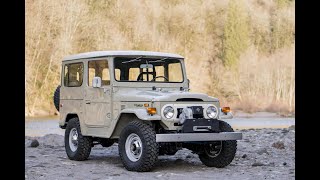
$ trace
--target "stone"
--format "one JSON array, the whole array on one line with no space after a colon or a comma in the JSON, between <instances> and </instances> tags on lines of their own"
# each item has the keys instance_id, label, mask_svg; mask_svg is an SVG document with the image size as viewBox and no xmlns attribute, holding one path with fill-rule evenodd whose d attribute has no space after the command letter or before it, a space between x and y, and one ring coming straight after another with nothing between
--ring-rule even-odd
<instances>
[{"instance_id":1,"label":"stone","mask_svg":"<svg viewBox=\"0 0 320 180\"><path fill-rule=\"evenodd\" d=\"M253 167L260 166L264 166L266 165L260 162L256 162L252 164Z\"/></svg>"},{"instance_id":2,"label":"stone","mask_svg":"<svg viewBox=\"0 0 320 180\"><path fill-rule=\"evenodd\" d=\"M275 142L272 144L272 147L279 149L285 149L285 146L283 142L279 141Z\"/></svg>"},{"instance_id":3,"label":"stone","mask_svg":"<svg viewBox=\"0 0 320 180\"><path fill-rule=\"evenodd\" d=\"M264 153L268 154L269 156L269 154L266 148L262 148L262 149L257 150L257 154L262 155Z\"/></svg>"},{"instance_id":4,"label":"stone","mask_svg":"<svg viewBox=\"0 0 320 180\"><path fill-rule=\"evenodd\" d=\"M247 156L247 154L245 154L241 157L244 158L248 157Z\"/></svg>"},{"instance_id":5,"label":"stone","mask_svg":"<svg viewBox=\"0 0 320 180\"><path fill-rule=\"evenodd\" d=\"M30 147L38 147L39 146L39 142L35 139L31 141Z\"/></svg>"},{"instance_id":6,"label":"stone","mask_svg":"<svg viewBox=\"0 0 320 180\"><path fill-rule=\"evenodd\" d=\"M284 133L288 133L290 131L288 129L284 129L280 132Z\"/></svg>"},{"instance_id":7,"label":"stone","mask_svg":"<svg viewBox=\"0 0 320 180\"><path fill-rule=\"evenodd\" d=\"M291 130L295 130L295 125L291 125L288 129Z\"/></svg>"},{"instance_id":8,"label":"stone","mask_svg":"<svg viewBox=\"0 0 320 180\"><path fill-rule=\"evenodd\" d=\"M283 165L286 166L287 164L288 163L284 162Z\"/></svg>"}]
</instances>

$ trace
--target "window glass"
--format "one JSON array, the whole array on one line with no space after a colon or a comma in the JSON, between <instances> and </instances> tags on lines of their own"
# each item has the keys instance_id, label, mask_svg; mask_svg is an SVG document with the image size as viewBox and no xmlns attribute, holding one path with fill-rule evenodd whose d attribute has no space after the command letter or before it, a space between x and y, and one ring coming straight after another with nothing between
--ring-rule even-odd
<instances>
[{"instance_id":1,"label":"window glass","mask_svg":"<svg viewBox=\"0 0 320 180\"><path fill-rule=\"evenodd\" d=\"M183 81L183 78L182 73L176 73L178 72L182 72L180 63L172 63L168 65L168 76L170 79L170 81L179 82Z\"/></svg>"},{"instance_id":2,"label":"window glass","mask_svg":"<svg viewBox=\"0 0 320 180\"><path fill-rule=\"evenodd\" d=\"M114 60L115 69L120 69L121 76L115 75L115 79L118 81L134 82L138 81L139 82L155 82L160 83L162 82L179 83L183 82L183 73L181 61L180 59L168 58L137 58L133 57L129 58L120 57L116 57ZM116 70L115 73L116 75Z\"/></svg>"},{"instance_id":3,"label":"window glass","mask_svg":"<svg viewBox=\"0 0 320 180\"><path fill-rule=\"evenodd\" d=\"M68 67L66 64L64 67L64 86L67 86L68 80Z\"/></svg>"},{"instance_id":4,"label":"window glass","mask_svg":"<svg viewBox=\"0 0 320 180\"><path fill-rule=\"evenodd\" d=\"M64 86L69 87L78 87L82 85L83 79L83 63L73 63L71 64L66 64L64 70Z\"/></svg>"},{"instance_id":5,"label":"window glass","mask_svg":"<svg viewBox=\"0 0 320 180\"><path fill-rule=\"evenodd\" d=\"M162 76L164 76L164 67L162 66L157 66L155 67L156 75L157 77ZM156 78L155 81L159 81L162 82L166 80L165 78Z\"/></svg>"},{"instance_id":6,"label":"window glass","mask_svg":"<svg viewBox=\"0 0 320 180\"><path fill-rule=\"evenodd\" d=\"M129 81L136 81L138 76L140 73L140 72L139 68L130 68L129 71Z\"/></svg>"},{"instance_id":7,"label":"window glass","mask_svg":"<svg viewBox=\"0 0 320 180\"><path fill-rule=\"evenodd\" d=\"M121 80L120 79L121 74L120 69L115 69L115 79Z\"/></svg>"},{"instance_id":8,"label":"window glass","mask_svg":"<svg viewBox=\"0 0 320 180\"><path fill-rule=\"evenodd\" d=\"M88 66L88 85L91 86L92 86L92 81L94 77L100 77L102 81L101 80L101 85L103 86L110 85L110 77L108 65L108 61L106 60L97 60L93 61L89 61Z\"/></svg>"}]
</instances>

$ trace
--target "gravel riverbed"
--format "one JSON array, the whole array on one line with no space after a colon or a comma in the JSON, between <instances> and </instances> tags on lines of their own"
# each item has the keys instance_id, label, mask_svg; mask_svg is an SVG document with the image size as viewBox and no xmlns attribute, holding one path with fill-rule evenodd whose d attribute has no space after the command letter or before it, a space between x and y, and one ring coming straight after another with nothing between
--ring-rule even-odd
<instances>
[{"instance_id":1,"label":"gravel riverbed","mask_svg":"<svg viewBox=\"0 0 320 180\"><path fill-rule=\"evenodd\" d=\"M25 136L25 175L26 179L44 179L49 180L62 179L209 179L261 179L295 179L295 132L294 125L288 128L274 129L249 129L237 130L243 133L243 139L238 141L238 145L236 157L230 165L224 168L210 168L202 164L197 155L186 149L180 150L173 156L159 156L159 160L154 168L151 172L140 173L127 171L123 166L118 155L118 148L117 143L108 148L97 145L93 147L88 160L84 161L73 161L69 160L66 154L64 146L64 136L57 134L48 134L40 137L38 136L33 137ZM39 142L39 146L35 147L31 147L31 142L35 139Z\"/></svg>"}]
</instances>

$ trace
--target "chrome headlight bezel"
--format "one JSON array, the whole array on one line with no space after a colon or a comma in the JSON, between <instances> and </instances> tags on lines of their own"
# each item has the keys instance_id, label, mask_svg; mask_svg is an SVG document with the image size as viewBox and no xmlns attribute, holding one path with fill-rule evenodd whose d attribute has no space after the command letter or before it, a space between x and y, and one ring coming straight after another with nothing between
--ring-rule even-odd
<instances>
[{"instance_id":1,"label":"chrome headlight bezel","mask_svg":"<svg viewBox=\"0 0 320 180\"><path fill-rule=\"evenodd\" d=\"M218 116L218 112L219 114L218 109L216 106L212 105L210 105L206 110L206 115L211 119L216 119ZM213 111L215 114L212 114Z\"/></svg>"},{"instance_id":2,"label":"chrome headlight bezel","mask_svg":"<svg viewBox=\"0 0 320 180\"><path fill-rule=\"evenodd\" d=\"M164 117L167 119L170 119L174 117L174 108L171 106L167 106L163 109L163 113L162 111Z\"/></svg>"}]
</instances>

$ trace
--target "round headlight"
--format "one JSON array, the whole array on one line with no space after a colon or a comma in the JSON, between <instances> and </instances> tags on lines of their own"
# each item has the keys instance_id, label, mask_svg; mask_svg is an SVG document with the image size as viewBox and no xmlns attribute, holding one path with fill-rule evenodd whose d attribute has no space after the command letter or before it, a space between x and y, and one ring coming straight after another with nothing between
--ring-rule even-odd
<instances>
[{"instance_id":1,"label":"round headlight","mask_svg":"<svg viewBox=\"0 0 320 180\"><path fill-rule=\"evenodd\" d=\"M214 119L212 118L216 118L218 114L217 108L213 106L209 106L206 111L208 117Z\"/></svg>"},{"instance_id":2,"label":"round headlight","mask_svg":"<svg viewBox=\"0 0 320 180\"><path fill-rule=\"evenodd\" d=\"M163 115L168 119L172 118L174 114L174 110L173 107L169 106L165 107L163 111Z\"/></svg>"}]
</instances>

